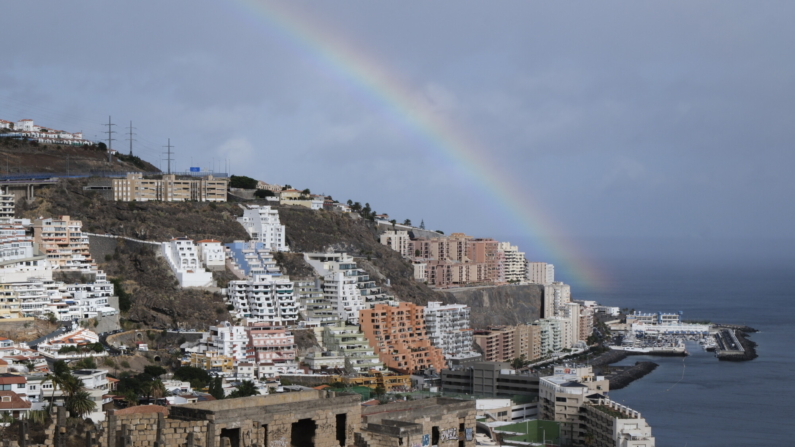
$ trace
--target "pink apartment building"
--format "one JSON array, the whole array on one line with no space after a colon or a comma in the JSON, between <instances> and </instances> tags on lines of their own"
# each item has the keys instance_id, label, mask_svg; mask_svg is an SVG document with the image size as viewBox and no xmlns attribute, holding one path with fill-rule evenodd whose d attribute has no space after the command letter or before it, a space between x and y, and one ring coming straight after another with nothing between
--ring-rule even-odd
<instances>
[{"instance_id":1,"label":"pink apartment building","mask_svg":"<svg viewBox=\"0 0 795 447\"><path fill-rule=\"evenodd\" d=\"M248 327L250 345L254 352L256 362L261 363L280 363L291 362L295 360L296 347L293 334L284 327L280 326L274 326L267 323L258 323Z\"/></svg>"}]
</instances>

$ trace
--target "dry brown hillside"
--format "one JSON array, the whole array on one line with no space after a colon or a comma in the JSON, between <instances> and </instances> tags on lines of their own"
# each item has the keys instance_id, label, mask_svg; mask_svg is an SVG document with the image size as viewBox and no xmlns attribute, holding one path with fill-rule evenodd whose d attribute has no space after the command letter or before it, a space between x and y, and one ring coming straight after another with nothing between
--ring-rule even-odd
<instances>
[{"instance_id":1,"label":"dry brown hillside","mask_svg":"<svg viewBox=\"0 0 795 447\"><path fill-rule=\"evenodd\" d=\"M0 173L4 174L41 173L87 173L93 171L114 171L127 172L136 171L159 172L156 167L136 157L130 157L122 155L114 157L109 163L104 146L73 146L41 144L34 142L4 138L0 138Z\"/></svg>"}]
</instances>

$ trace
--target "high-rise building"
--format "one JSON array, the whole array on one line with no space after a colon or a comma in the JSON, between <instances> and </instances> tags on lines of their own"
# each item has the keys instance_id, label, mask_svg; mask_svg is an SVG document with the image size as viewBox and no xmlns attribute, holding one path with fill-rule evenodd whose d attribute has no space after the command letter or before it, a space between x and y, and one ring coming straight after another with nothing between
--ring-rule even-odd
<instances>
[{"instance_id":1,"label":"high-rise building","mask_svg":"<svg viewBox=\"0 0 795 447\"><path fill-rule=\"evenodd\" d=\"M200 345L200 352L204 352L214 355L230 357L237 361L243 361L247 359L247 354L249 342L249 338L245 327L241 326L235 326L228 322L225 322L218 326L210 326L209 331L203 335Z\"/></svg>"},{"instance_id":2,"label":"high-rise building","mask_svg":"<svg viewBox=\"0 0 795 447\"><path fill-rule=\"evenodd\" d=\"M542 316L545 318L555 316L562 316L565 312L565 305L571 301L571 293L570 286L561 282L553 282L553 283L545 285L543 299L543 312Z\"/></svg>"},{"instance_id":3,"label":"high-rise building","mask_svg":"<svg viewBox=\"0 0 795 447\"><path fill-rule=\"evenodd\" d=\"M256 274L245 280L230 281L227 287L227 294L230 302L239 316L246 318L253 322L264 322L274 326L281 326L296 323L298 318L298 306L294 293L293 283L286 277L275 277L265 274Z\"/></svg>"},{"instance_id":4,"label":"high-rise building","mask_svg":"<svg viewBox=\"0 0 795 447\"><path fill-rule=\"evenodd\" d=\"M527 262L526 267L526 280L531 283L545 285L550 284L554 282L554 265L542 262Z\"/></svg>"},{"instance_id":5,"label":"high-rise building","mask_svg":"<svg viewBox=\"0 0 795 447\"><path fill-rule=\"evenodd\" d=\"M485 330L476 330L473 337L475 342L480 348L483 355L483 360L491 362L509 362L518 357L516 353L516 344L515 340L516 332L514 326L498 326L496 327L491 327Z\"/></svg>"},{"instance_id":6,"label":"high-rise building","mask_svg":"<svg viewBox=\"0 0 795 447\"><path fill-rule=\"evenodd\" d=\"M377 304L373 309L365 309L360 312L361 327L370 345L375 349L383 363L388 367L403 373L409 373L423 370L432 367L439 371L445 367L445 361L441 349L433 346L426 333L426 326L423 307L410 303L400 303L396 305Z\"/></svg>"},{"instance_id":7,"label":"high-rise building","mask_svg":"<svg viewBox=\"0 0 795 447\"><path fill-rule=\"evenodd\" d=\"M34 241L44 255L45 254L53 269L65 270L94 271L97 267L92 258L89 251L89 237L82 232L82 222L78 220L72 220L69 216L65 215L57 218L36 219L33 224L34 236Z\"/></svg>"},{"instance_id":8,"label":"high-rise building","mask_svg":"<svg viewBox=\"0 0 795 447\"><path fill-rule=\"evenodd\" d=\"M519 251L517 246L513 246L508 242L500 242L497 248L502 255L502 275L505 282L521 282L525 280L526 273L524 264L525 254Z\"/></svg>"},{"instance_id":9,"label":"high-rise building","mask_svg":"<svg viewBox=\"0 0 795 447\"><path fill-rule=\"evenodd\" d=\"M609 389L609 381L602 376L594 375L590 366L566 365L555 367L552 376L542 377L539 381L539 389L538 418L558 422L563 445L582 445L587 444L600 446L655 447L655 439L651 434L651 428L640 413L605 397Z\"/></svg>"},{"instance_id":10,"label":"high-rise building","mask_svg":"<svg viewBox=\"0 0 795 447\"><path fill-rule=\"evenodd\" d=\"M450 304L444 305L440 302L429 302L424 311L427 333L433 345L441 349L445 357L473 354L473 331L470 325L470 310L468 306L461 304Z\"/></svg>"},{"instance_id":11,"label":"high-rise building","mask_svg":"<svg viewBox=\"0 0 795 447\"><path fill-rule=\"evenodd\" d=\"M273 209L269 206L249 205L245 208L243 216L237 219L253 239L263 243L265 248L271 251L290 251L285 243L285 226L280 223L278 210Z\"/></svg>"}]
</instances>

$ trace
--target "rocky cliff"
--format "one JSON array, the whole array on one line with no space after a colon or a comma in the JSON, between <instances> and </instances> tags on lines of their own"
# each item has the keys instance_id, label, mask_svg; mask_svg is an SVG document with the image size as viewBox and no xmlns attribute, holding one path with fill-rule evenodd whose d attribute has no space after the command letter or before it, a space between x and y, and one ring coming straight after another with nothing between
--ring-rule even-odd
<instances>
[{"instance_id":1,"label":"rocky cliff","mask_svg":"<svg viewBox=\"0 0 795 447\"><path fill-rule=\"evenodd\" d=\"M543 294L543 286L533 284L529 285L511 285L457 289L440 293L444 298L444 302L466 304L471 308L471 323L473 328L481 328L491 325L512 325L524 323L530 323L539 318Z\"/></svg>"}]
</instances>

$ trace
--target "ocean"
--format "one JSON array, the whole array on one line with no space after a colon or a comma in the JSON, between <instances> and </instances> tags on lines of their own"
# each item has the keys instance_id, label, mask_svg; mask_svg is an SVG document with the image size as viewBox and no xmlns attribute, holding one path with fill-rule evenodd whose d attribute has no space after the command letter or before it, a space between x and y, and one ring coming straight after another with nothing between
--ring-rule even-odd
<instances>
[{"instance_id":1,"label":"ocean","mask_svg":"<svg viewBox=\"0 0 795 447\"><path fill-rule=\"evenodd\" d=\"M658 446L716 447L761 445L770 446L795 446L795 425L793 421L795 357L792 346L795 341L795 272L791 265L752 263L741 266L722 266L711 264L670 265L639 262L615 262L604 265L614 280L608 290L572 289L573 299L596 300L602 304L646 311L682 311L685 319L749 325L761 332L751 334L750 339L758 344L756 360L738 363L720 361L694 343L687 346L691 355L685 358L642 356L631 357L618 364L632 364L637 361L650 360L660 365L655 371L623 389L610 392L611 398L640 412L650 425Z\"/></svg>"}]
</instances>

